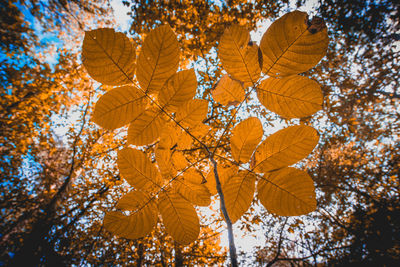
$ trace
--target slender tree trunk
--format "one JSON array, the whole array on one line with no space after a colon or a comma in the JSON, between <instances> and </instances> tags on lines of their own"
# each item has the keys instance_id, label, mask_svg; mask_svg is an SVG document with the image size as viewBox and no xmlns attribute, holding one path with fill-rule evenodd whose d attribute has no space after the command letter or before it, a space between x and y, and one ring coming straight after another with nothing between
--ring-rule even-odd
<instances>
[{"instance_id":1,"label":"slender tree trunk","mask_svg":"<svg viewBox=\"0 0 400 267\"><path fill-rule=\"evenodd\" d=\"M214 158L210 157L214 167L214 175L215 175L217 191L219 195L220 199L220 207L224 216L226 224L227 224L228 234L229 246L231 265L232 267L236 267L238 266L236 249L234 241L234 237L232 223L229 217L226 207L224 197L224 195L222 191L222 187L220 182L218 173L217 168L217 163Z\"/></svg>"},{"instance_id":2,"label":"slender tree trunk","mask_svg":"<svg viewBox=\"0 0 400 267\"><path fill-rule=\"evenodd\" d=\"M179 244L175 242L174 244L175 256L175 267L180 267L184 266L183 263L183 259L182 248Z\"/></svg>"},{"instance_id":3,"label":"slender tree trunk","mask_svg":"<svg viewBox=\"0 0 400 267\"><path fill-rule=\"evenodd\" d=\"M142 241L137 241L139 242L136 242L138 258L136 264L137 267L141 267L143 263L144 257L144 246Z\"/></svg>"}]
</instances>

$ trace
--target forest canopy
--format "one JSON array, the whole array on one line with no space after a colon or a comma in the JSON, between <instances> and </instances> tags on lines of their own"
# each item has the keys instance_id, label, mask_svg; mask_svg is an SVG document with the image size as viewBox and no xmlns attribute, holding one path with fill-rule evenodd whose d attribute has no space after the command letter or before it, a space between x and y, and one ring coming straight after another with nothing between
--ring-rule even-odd
<instances>
[{"instance_id":1,"label":"forest canopy","mask_svg":"<svg viewBox=\"0 0 400 267\"><path fill-rule=\"evenodd\" d=\"M317 265L342 266L364 264L372 266L391 266L400 260L399 99L399 4L395 1L229 1L7 1L0 3L1 15L0 142L1 264L6 266L101 265L255 265ZM119 29L116 11L123 6L129 17L129 28ZM241 245L242 236L253 236L262 242L251 248ZM287 53L308 54L298 57Z\"/></svg>"}]
</instances>

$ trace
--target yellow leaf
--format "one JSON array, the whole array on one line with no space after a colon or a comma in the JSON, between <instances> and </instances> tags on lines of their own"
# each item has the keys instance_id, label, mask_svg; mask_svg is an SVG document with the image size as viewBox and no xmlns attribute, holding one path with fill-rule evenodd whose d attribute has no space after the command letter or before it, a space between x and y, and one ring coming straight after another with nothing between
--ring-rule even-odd
<instances>
[{"instance_id":1,"label":"yellow leaf","mask_svg":"<svg viewBox=\"0 0 400 267\"><path fill-rule=\"evenodd\" d=\"M237 25L233 25L226 29L221 37L218 49L218 55L222 62L224 69L236 80L243 82L246 87L251 86L256 83L260 76L261 72L258 60L258 45L249 45L250 37L249 31L245 27Z\"/></svg>"},{"instance_id":2,"label":"yellow leaf","mask_svg":"<svg viewBox=\"0 0 400 267\"><path fill-rule=\"evenodd\" d=\"M118 236L130 239L135 239L143 237L150 233L157 221L157 207L154 202L147 194L139 191L131 191L120 199L117 206L118 209L126 211L130 211L130 215L125 215L118 211L106 212L104 219L104 225L105 229Z\"/></svg>"},{"instance_id":3,"label":"yellow leaf","mask_svg":"<svg viewBox=\"0 0 400 267\"><path fill-rule=\"evenodd\" d=\"M178 179L174 180L174 187L177 192L183 197L190 202L195 205L202 206L208 206L211 202L210 196L211 198L211 196L208 190L204 185L200 184L196 184L192 183L185 179L185 177L182 179Z\"/></svg>"},{"instance_id":4,"label":"yellow leaf","mask_svg":"<svg viewBox=\"0 0 400 267\"><path fill-rule=\"evenodd\" d=\"M155 167L146 156L143 152L135 149L129 148L124 148L118 152L118 157L117 162L120 174L129 184L137 189L142 189L146 190L154 186L159 187L162 185L159 173Z\"/></svg>"},{"instance_id":5,"label":"yellow leaf","mask_svg":"<svg viewBox=\"0 0 400 267\"><path fill-rule=\"evenodd\" d=\"M185 181L187 181L194 184L202 184L204 181L203 177L195 168L191 168L187 170L186 170L183 175Z\"/></svg>"},{"instance_id":6,"label":"yellow leaf","mask_svg":"<svg viewBox=\"0 0 400 267\"><path fill-rule=\"evenodd\" d=\"M318 132L313 127L302 125L290 126L273 134L263 141L257 149L255 153L255 165L254 167L257 172L263 172L263 173L279 169L293 164L306 157L314 148L318 144L319 138Z\"/></svg>"},{"instance_id":7,"label":"yellow leaf","mask_svg":"<svg viewBox=\"0 0 400 267\"><path fill-rule=\"evenodd\" d=\"M191 126L189 130L191 134L190 136L186 131L183 131L180 127L177 130L178 133L179 131L177 143L177 148L182 150L186 149L190 149L194 144L198 144L191 135L192 135L198 139L200 139L207 135L210 129L210 127L209 126L202 123L200 123L196 125L192 127Z\"/></svg>"},{"instance_id":8,"label":"yellow leaf","mask_svg":"<svg viewBox=\"0 0 400 267\"><path fill-rule=\"evenodd\" d=\"M289 167L278 171L272 172L258 182L257 191L258 189L258 197L262 205L270 212L282 216L296 216L306 214L315 210L316 208L315 189L311 177L304 171Z\"/></svg>"},{"instance_id":9,"label":"yellow leaf","mask_svg":"<svg viewBox=\"0 0 400 267\"><path fill-rule=\"evenodd\" d=\"M160 148L160 147L159 143L155 150L155 158L159 169L161 174L164 179L168 180L175 176L176 174L176 170L173 166L172 163L172 159L171 150L169 149Z\"/></svg>"},{"instance_id":10,"label":"yellow leaf","mask_svg":"<svg viewBox=\"0 0 400 267\"><path fill-rule=\"evenodd\" d=\"M175 74L165 83L160 92L158 97L160 105L165 109L171 112L175 112L181 106L186 102L194 97L196 93L197 87L197 80L194 69L187 70L181 71Z\"/></svg>"},{"instance_id":11,"label":"yellow leaf","mask_svg":"<svg viewBox=\"0 0 400 267\"><path fill-rule=\"evenodd\" d=\"M242 84L239 82L230 78L228 74L225 74L220 80L216 86L216 87L212 92L212 96L215 101L223 105L235 105L235 106L242 102L244 100L245 94Z\"/></svg>"},{"instance_id":12,"label":"yellow leaf","mask_svg":"<svg viewBox=\"0 0 400 267\"><path fill-rule=\"evenodd\" d=\"M159 195L158 207L164 224L168 233L174 238L174 240L183 245L186 245L196 240L198 237L200 230L200 226L198 217L195 209L192 204L176 193L171 193L163 191Z\"/></svg>"},{"instance_id":13,"label":"yellow leaf","mask_svg":"<svg viewBox=\"0 0 400 267\"><path fill-rule=\"evenodd\" d=\"M244 171L239 171L239 173L235 175L225 182L222 188L224 195L226 208L230 219L234 223L247 211L250 206L254 196L256 176L250 172Z\"/></svg>"},{"instance_id":14,"label":"yellow leaf","mask_svg":"<svg viewBox=\"0 0 400 267\"><path fill-rule=\"evenodd\" d=\"M259 119L255 117L251 117L239 123L234 129L232 133L231 142L231 152L234 159L239 163L247 163L249 160L255 149L261 140L263 135L263 130L262 125Z\"/></svg>"},{"instance_id":15,"label":"yellow leaf","mask_svg":"<svg viewBox=\"0 0 400 267\"><path fill-rule=\"evenodd\" d=\"M164 126L160 136L160 140L155 150L155 158L160 171L163 178L168 180L176 175L176 170L172 164L172 153L171 148L177 143L178 139L177 128L168 123Z\"/></svg>"},{"instance_id":16,"label":"yellow leaf","mask_svg":"<svg viewBox=\"0 0 400 267\"><path fill-rule=\"evenodd\" d=\"M166 121L164 120L162 112L156 108L151 108L146 110L133 120L130 125L128 129L128 135L127 140L129 144L138 145L138 146L151 144L159 138L163 127Z\"/></svg>"},{"instance_id":17,"label":"yellow leaf","mask_svg":"<svg viewBox=\"0 0 400 267\"><path fill-rule=\"evenodd\" d=\"M224 187L225 182L229 180L229 179L237 174L239 169L237 165L223 167L219 164L217 168L218 174L219 179L222 187L223 185ZM206 178L207 182L206 181L205 185L211 194L212 195L213 195L217 194L216 183L214 172L215 171L212 167Z\"/></svg>"},{"instance_id":18,"label":"yellow leaf","mask_svg":"<svg viewBox=\"0 0 400 267\"><path fill-rule=\"evenodd\" d=\"M181 132L181 128L176 126L175 122L169 122L164 126L160 136L160 141L158 145L159 149L167 149L169 150L178 142L179 136Z\"/></svg>"},{"instance_id":19,"label":"yellow leaf","mask_svg":"<svg viewBox=\"0 0 400 267\"><path fill-rule=\"evenodd\" d=\"M82 50L82 62L91 77L102 84L111 85L120 85L132 83L132 80L134 75L136 55L134 47L126 35L120 32L115 32L114 29L104 28L94 30L85 32Z\"/></svg>"},{"instance_id":20,"label":"yellow leaf","mask_svg":"<svg viewBox=\"0 0 400 267\"><path fill-rule=\"evenodd\" d=\"M206 118L208 110L208 101L206 100L197 99L193 99L185 103L177 112L176 115L176 121L178 122L185 127L195 126L200 123Z\"/></svg>"},{"instance_id":21,"label":"yellow leaf","mask_svg":"<svg viewBox=\"0 0 400 267\"><path fill-rule=\"evenodd\" d=\"M149 93L154 93L159 91L167 80L178 70L180 53L176 36L169 25L163 25L151 31L145 39L138 58L136 76L142 89Z\"/></svg>"},{"instance_id":22,"label":"yellow leaf","mask_svg":"<svg viewBox=\"0 0 400 267\"><path fill-rule=\"evenodd\" d=\"M326 27L323 27L320 31L313 33L307 24L307 13L298 11L294 11L286 14L272 24L263 36L260 45L263 56L263 72L271 76L287 76L304 72L316 65L326 53L329 41Z\"/></svg>"},{"instance_id":23,"label":"yellow leaf","mask_svg":"<svg viewBox=\"0 0 400 267\"><path fill-rule=\"evenodd\" d=\"M258 98L265 107L270 110L285 118L301 118L310 116L322 108L323 96L319 84L315 81L303 76L294 75L280 79L271 77L263 81L257 89Z\"/></svg>"},{"instance_id":24,"label":"yellow leaf","mask_svg":"<svg viewBox=\"0 0 400 267\"><path fill-rule=\"evenodd\" d=\"M191 127L190 130L190 132L195 136L199 137L199 138L208 134L211 128L211 127L205 124L201 123L199 125L198 123L195 127Z\"/></svg>"},{"instance_id":25,"label":"yellow leaf","mask_svg":"<svg viewBox=\"0 0 400 267\"><path fill-rule=\"evenodd\" d=\"M100 126L107 129L115 129L124 126L133 120L137 115L142 113L145 109L148 101L147 100L142 92L133 86L121 86L123 87L118 87L111 90L106 93L97 101L93 115L93 121Z\"/></svg>"},{"instance_id":26,"label":"yellow leaf","mask_svg":"<svg viewBox=\"0 0 400 267\"><path fill-rule=\"evenodd\" d=\"M181 170L188 166L188 162L185 157L183 153L179 151L175 151L172 155L172 161L173 165L176 170Z\"/></svg>"},{"instance_id":27,"label":"yellow leaf","mask_svg":"<svg viewBox=\"0 0 400 267\"><path fill-rule=\"evenodd\" d=\"M181 131L181 135L180 133L177 143L177 148L182 150L185 149L189 149L193 143L193 139L189 134L184 131ZM192 132L191 130L190 132Z\"/></svg>"}]
</instances>

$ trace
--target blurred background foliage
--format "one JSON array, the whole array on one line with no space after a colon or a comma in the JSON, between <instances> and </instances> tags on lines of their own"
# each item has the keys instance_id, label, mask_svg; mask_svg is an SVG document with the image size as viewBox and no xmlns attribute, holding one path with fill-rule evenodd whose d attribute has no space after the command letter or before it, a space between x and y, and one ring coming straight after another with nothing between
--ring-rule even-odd
<instances>
[{"instance_id":1,"label":"blurred background foliage","mask_svg":"<svg viewBox=\"0 0 400 267\"><path fill-rule=\"evenodd\" d=\"M169 23L178 36L185 60L181 67L196 64L201 97L212 100L210 92L221 75L221 65L214 52L224 28L231 23L239 23L253 30L287 12L298 8L324 18L329 28L330 44L327 56L307 74L321 84L325 96L324 109L311 119L301 120L306 124L312 124L321 134L320 144L311 156L301 164L312 176L317 188L318 210L305 217L279 218L269 214L256 203L235 226L246 233L265 239L265 244L241 253L239 258L243 264L255 265L300 266L316 265L343 266L363 264L369 266L392 266L400 261L400 209L399 80L399 30L400 6L397 1L328 0L324 1L144 1L121 1L130 10L129 35L134 43L141 44L146 33L157 25ZM93 83L80 63L80 48L85 30L116 25L111 1L79 0L17 1L0 1L0 171L1 175L0 190L0 264L13 266L108 265L223 265L226 261L226 250L221 246L220 237L223 230L220 214L201 219L202 230L200 239L186 248L180 246L158 229L149 236L139 240L124 240L112 236L101 227L104 211L111 209L121 195L129 189L116 170L114 153L124 145L124 129L112 132L101 130L89 120L96 98L108 88ZM213 102L207 123L218 128L231 116L231 109ZM265 119L264 127L272 127L273 123L292 124L263 109L255 109L250 101L244 109ZM221 144L227 144L230 134L229 130Z\"/></svg>"}]
</instances>

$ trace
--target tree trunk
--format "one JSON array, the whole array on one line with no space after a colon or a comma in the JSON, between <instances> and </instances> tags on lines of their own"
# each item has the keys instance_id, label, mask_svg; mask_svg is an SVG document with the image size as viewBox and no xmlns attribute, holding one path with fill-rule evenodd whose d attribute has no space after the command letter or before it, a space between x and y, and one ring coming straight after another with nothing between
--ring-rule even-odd
<instances>
[{"instance_id":1,"label":"tree trunk","mask_svg":"<svg viewBox=\"0 0 400 267\"><path fill-rule=\"evenodd\" d=\"M175 257L175 267L179 267L183 266L183 260L182 247L176 242L174 243Z\"/></svg>"}]
</instances>

